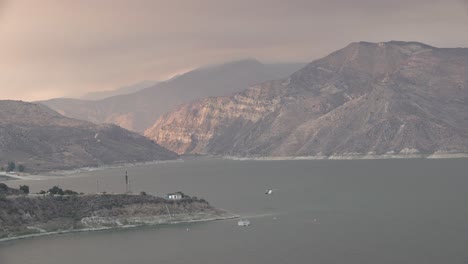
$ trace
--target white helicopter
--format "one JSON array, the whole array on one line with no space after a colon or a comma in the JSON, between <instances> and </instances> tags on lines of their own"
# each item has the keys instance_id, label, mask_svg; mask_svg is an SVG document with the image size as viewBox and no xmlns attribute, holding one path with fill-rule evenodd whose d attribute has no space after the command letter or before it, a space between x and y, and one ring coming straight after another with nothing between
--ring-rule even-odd
<instances>
[{"instance_id":1,"label":"white helicopter","mask_svg":"<svg viewBox=\"0 0 468 264\"><path fill-rule=\"evenodd\" d=\"M273 191L277 191L279 189L267 189L265 192L265 194L269 195L273 194Z\"/></svg>"}]
</instances>

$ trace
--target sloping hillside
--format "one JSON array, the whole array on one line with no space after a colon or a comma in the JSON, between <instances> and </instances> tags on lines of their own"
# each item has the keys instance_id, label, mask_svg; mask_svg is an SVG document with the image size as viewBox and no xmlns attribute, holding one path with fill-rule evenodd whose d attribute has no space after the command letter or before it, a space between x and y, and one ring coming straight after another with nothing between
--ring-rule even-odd
<instances>
[{"instance_id":1,"label":"sloping hillside","mask_svg":"<svg viewBox=\"0 0 468 264\"><path fill-rule=\"evenodd\" d=\"M113 123L130 130L142 133L153 124L163 113L174 110L177 105L196 99L212 96L228 95L242 90L252 85L272 79L283 78L304 66L304 64L263 64L255 60L243 60L215 66L199 68L164 82L159 83L153 86L134 93L107 98L102 100L92 101L73 99L55 99L39 102L66 116L89 121L95 123Z\"/></svg>"},{"instance_id":2,"label":"sloping hillside","mask_svg":"<svg viewBox=\"0 0 468 264\"><path fill-rule=\"evenodd\" d=\"M193 153L247 156L314 156L408 154L414 153L427 154L454 152L468 152L468 49L461 48L451 49L432 47L421 43L392 41L385 43L353 43L348 46L312 63L285 79L263 83L231 96L209 98L182 105L175 111L163 116L144 134L167 148L179 153Z\"/></svg>"},{"instance_id":3,"label":"sloping hillside","mask_svg":"<svg viewBox=\"0 0 468 264\"><path fill-rule=\"evenodd\" d=\"M158 160L176 159L177 155L142 136L136 133L125 130L115 125L97 125L87 122L65 117L42 105L15 101L0 101L0 163L5 169L8 162L13 162L24 165L27 172L35 172L91 166L107 165L131 162L140 162Z\"/></svg>"}]
</instances>

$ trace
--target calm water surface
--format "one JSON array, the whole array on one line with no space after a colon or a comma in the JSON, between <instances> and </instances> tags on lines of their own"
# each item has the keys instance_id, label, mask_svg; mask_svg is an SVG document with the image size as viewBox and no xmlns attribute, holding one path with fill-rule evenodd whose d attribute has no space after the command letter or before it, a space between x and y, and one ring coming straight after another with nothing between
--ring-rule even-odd
<instances>
[{"instance_id":1,"label":"calm water surface","mask_svg":"<svg viewBox=\"0 0 468 264\"><path fill-rule=\"evenodd\" d=\"M40 181L22 181L8 182L13 186L27 183L34 192L54 185L84 192L96 192L99 183L99 191L120 192L124 190L123 175L128 170L133 191L143 191L162 195L169 192L180 191L206 199L214 205L248 217L251 221L251 227L239 228L236 220L221 221L186 225L173 225L118 231L66 234L0 243L0 264L68 264L97 263L103 264L152 263L357 263L451 263L468 264L468 159L423 160L291 161L241 161L205 159L163 164L105 170L82 174L78 176ZM270 196L264 194L266 188L279 189Z\"/></svg>"}]
</instances>

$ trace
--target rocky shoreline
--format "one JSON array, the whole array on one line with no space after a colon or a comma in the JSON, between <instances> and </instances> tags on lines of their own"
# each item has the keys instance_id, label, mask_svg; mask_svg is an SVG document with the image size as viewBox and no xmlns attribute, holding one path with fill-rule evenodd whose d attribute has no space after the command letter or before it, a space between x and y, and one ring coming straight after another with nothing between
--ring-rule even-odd
<instances>
[{"instance_id":1,"label":"rocky shoreline","mask_svg":"<svg viewBox=\"0 0 468 264\"><path fill-rule=\"evenodd\" d=\"M227 211L212 207L206 200L186 196L179 200L169 200L159 197L143 194L94 194L70 195L32 194L28 195L15 193L11 195L13 189L8 190L9 195L0 192L0 241L64 233L129 228L158 225L208 221L237 218L238 216Z\"/></svg>"},{"instance_id":2,"label":"rocky shoreline","mask_svg":"<svg viewBox=\"0 0 468 264\"><path fill-rule=\"evenodd\" d=\"M210 217L210 215L205 215L200 219L186 219L192 217L189 215L185 215L185 217L180 219L181 220L174 219L174 221L163 221L155 223L144 224L132 225L126 225L110 227L85 228L81 229L77 229L61 230L48 232L40 230L41 232L34 233L26 235L12 236L5 237L0 239L0 243L10 241L37 237L55 235L72 233L89 232L101 231L112 230L119 230L135 228L147 226L162 225L167 225L189 223L195 223L213 221L226 220L238 218L241 216L224 211L225 215L216 216Z\"/></svg>"}]
</instances>

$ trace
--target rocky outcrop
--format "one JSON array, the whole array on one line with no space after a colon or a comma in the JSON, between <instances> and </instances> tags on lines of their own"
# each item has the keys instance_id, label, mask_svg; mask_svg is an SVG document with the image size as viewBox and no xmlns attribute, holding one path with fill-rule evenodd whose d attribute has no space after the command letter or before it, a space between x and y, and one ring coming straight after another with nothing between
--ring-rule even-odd
<instances>
[{"instance_id":1,"label":"rocky outcrop","mask_svg":"<svg viewBox=\"0 0 468 264\"><path fill-rule=\"evenodd\" d=\"M232 218L237 216L222 210L212 207L209 203L202 199L186 197L181 200L172 201L157 197L148 195L116 194L97 194L93 195L67 195L62 196L54 195L36 195L0 196L0 240L26 236L85 230L96 230L114 228L120 228L160 224L214 220Z\"/></svg>"},{"instance_id":2,"label":"rocky outcrop","mask_svg":"<svg viewBox=\"0 0 468 264\"><path fill-rule=\"evenodd\" d=\"M7 163L12 161L25 166L27 172L41 172L55 170L62 170L83 167L139 162L174 159L179 158L176 154L162 147L150 140L140 135L110 124L97 125L84 121L64 117L56 112L42 105L15 101L0 101L0 165L5 168Z\"/></svg>"},{"instance_id":3,"label":"rocky outcrop","mask_svg":"<svg viewBox=\"0 0 468 264\"><path fill-rule=\"evenodd\" d=\"M164 113L173 110L177 105L208 96L216 96L227 95L241 91L247 87L272 79L285 77L304 66L304 64L263 64L255 60L243 60L215 66L199 68L184 74L134 93L116 96L100 100L93 101L74 99L55 99L39 102L66 116L96 123L113 123L130 130L143 133L148 128Z\"/></svg>"},{"instance_id":4,"label":"rocky outcrop","mask_svg":"<svg viewBox=\"0 0 468 264\"><path fill-rule=\"evenodd\" d=\"M432 47L421 43L392 41L384 43L353 43L346 47L312 63L285 79L267 82L231 96L208 98L180 106L176 111L165 114L144 134L163 146L181 154L212 154L242 156L318 156L418 154L425 155L443 153L468 152L468 48L446 49Z\"/></svg>"}]
</instances>

